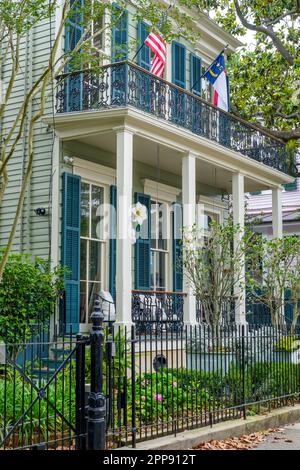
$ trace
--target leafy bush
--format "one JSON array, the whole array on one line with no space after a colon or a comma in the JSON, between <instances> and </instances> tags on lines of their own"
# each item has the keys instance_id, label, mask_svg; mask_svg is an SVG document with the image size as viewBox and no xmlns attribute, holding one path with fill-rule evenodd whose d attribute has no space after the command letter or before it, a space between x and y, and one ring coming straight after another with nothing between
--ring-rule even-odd
<instances>
[{"instance_id":1,"label":"leafy bush","mask_svg":"<svg viewBox=\"0 0 300 470\"><path fill-rule=\"evenodd\" d=\"M284 337L279 340L275 345L275 348L274 346L275 351L282 351L291 352L297 350L300 346L300 342L297 336L287 336L289 337Z\"/></svg>"},{"instance_id":2,"label":"leafy bush","mask_svg":"<svg viewBox=\"0 0 300 470\"><path fill-rule=\"evenodd\" d=\"M46 396L47 400L38 400L31 406L37 394L37 392L30 383L26 381L16 369L7 367L5 376L0 376L0 442L27 409L28 411L18 426L16 426L12 436L5 441L5 446L11 446L16 447L51 440L54 436L57 440L64 435L69 437L70 430L61 417L59 413L66 418L71 425L75 426L75 365L71 363L60 372L46 389ZM42 379L39 386L43 387L48 381ZM47 403L48 399L52 406Z\"/></svg>"},{"instance_id":3,"label":"leafy bush","mask_svg":"<svg viewBox=\"0 0 300 470\"><path fill-rule=\"evenodd\" d=\"M135 397L132 397L130 385L128 388L128 402L130 409L132 406L132 400L135 400L136 413L138 421L145 424L151 424L156 420L159 422L174 419L179 416L182 416L184 411L185 416L192 416L192 411L203 406L205 402L209 400L209 395L207 390L196 381L191 380L190 372L185 369L173 369L167 371L163 369L159 372L155 373L146 373L136 377L135 386Z\"/></svg>"},{"instance_id":4,"label":"leafy bush","mask_svg":"<svg viewBox=\"0 0 300 470\"><path fill-rule=\"evenodd\" d=\"M32 330L32 326L37 323L43 323L47 321L54 310L54 306L64 287L63 278L65 270L60 267L58 267L51 271L49 263L43 259L39 258L33 258L29 255L19 254L11 254L5 267L2 280L0 284L0 340L10 343L25 343L31 336Z\"/></svg>"}]
</instances>

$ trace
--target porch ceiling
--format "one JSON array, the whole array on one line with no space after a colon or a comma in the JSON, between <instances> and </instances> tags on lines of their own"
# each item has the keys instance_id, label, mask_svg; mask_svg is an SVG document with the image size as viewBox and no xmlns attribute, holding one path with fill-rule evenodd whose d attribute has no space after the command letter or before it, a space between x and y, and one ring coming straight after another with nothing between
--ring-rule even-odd
<instances>
[{"instance_id":1,"label":"porch ceiling","mask_svg":"<svg viewBox=\"0 0 300 470\"><path fill-rule=\"evenodd\" d=\"M153 167L157 167L157 149L158 145L160 156L159 161L161 169L181 176L181 157L189 151L197 155L197 173L196 177L198 182L218 189L222 192L231 192L231 176L238 171L245 175L245 191L248 192L273 188L287 182L294 181L291 177L277 170L203 137L195 135L188 131L131 108L124 108L104 111L76 113L68 113L55 116L55 131L59 138L65 141L76 141L112 154L113 158L116 152L116 133L118 129L126 127L134 131L134 159L147 164ZM51 126L54 122L46 117L45 122Z\"/></svg>"},{"instance_id":2,"label":"porch ceiling","mask_svg":"<svg viewBox=\"0 0 300 470\"><path fill-rule=\"evenodd\" d=\"M181 177L181 165L182 153L166 146L162 144L158 144L137 134L134 138L134 160L138 161L162 171L166 171ZM218 194L223 193L231 193L232 185L232 174L234 173L229 170L212 164L203 160L198 159L196 163L196 180L201 185L209 186L215 190L210 192ZM115 155L116 151L116 143L115 132L106 132L108 133L87 136L77 139L77 141L104 151ZM245 177L245 191L249 192L266 189L269 189L269 186L248 177Z\"/></svg>"}]
</instances>

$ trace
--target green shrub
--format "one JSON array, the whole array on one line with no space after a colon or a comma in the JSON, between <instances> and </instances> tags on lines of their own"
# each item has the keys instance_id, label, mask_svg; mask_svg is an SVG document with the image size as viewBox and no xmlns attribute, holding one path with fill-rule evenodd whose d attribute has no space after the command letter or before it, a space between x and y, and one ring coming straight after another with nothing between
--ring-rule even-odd
<instances>
[{"instance_id":1,"label":"green shrub","mask_svg":"<svg viewBox=\"0 0 300 470\"><path fill-rule=\"evenodd\" d=\"M69 436L70 430L69 426L63 420L60 415L64 416L71 425L75 426L75 365L70 363L60 372L46 389L46 399L36 400L32 407L31 405L37 396L37 392L30 383L23 378L19 372L15 369L7 367L5 377L0 375L0 442L18 420L25 413L24 417L16 427L12 436L5 441L5 446L13 445L14 447L23 446L36 442L41 442L51 440L55 437L58 438L64 434ZM39 383L42 388L47 382L45 379Z\"/></svg>"},{"instance_id":2,"label":"green shrub","mask_svg":"<svg viewBox=\"0 0 300 470\"><path fill-rule=\"evenodd\" d=\"M136 377L135 384L135 397L132 396L130 383L128 381L128 398L129 412L131 411L133 397L135 402L137 420L142 423L147 424L151 424L155 421L160 422L178 418L180 416L191 416L192 411L196 409L196 404L198 409L202 407L209 399L208 391L197 381L188 380L189 372L183 369L175 369L167 371L163 369L155 373L146 373Z\"/></svg>"},{"instance_id":3,"label":"green shrub","mask_svg":"<svg viewBox=\"0 0 300 470\"><path fill-rule=\"evenodd\" d=\"M0 340L10 343L24 343L31 337L33 325L37 323L43 323L47 321L54 310L54 306L64 287L63 278L65 270L60 267L58 267L51 271L49 263L41 258L33 258L29 255L19 254L11 254L6 265L0 287Z\"/></svg>"},{"instance_id":4,"label":"green shrub","mask_svg":"<svg viewBox=\"0 0 300 470\"><path fill-rule=\"evenodd\" d=\"M276 343L275 347L275 351L282 351L291 352L300 348L300 342L298 337L296 336L289 336L287 337L283 337Z\"/></svg>"}]
</instances>

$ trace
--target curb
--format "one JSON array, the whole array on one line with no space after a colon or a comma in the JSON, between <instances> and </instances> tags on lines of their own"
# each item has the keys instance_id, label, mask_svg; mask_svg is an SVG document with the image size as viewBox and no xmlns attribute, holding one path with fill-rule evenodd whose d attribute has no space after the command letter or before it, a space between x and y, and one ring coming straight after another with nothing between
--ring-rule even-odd
<instances>
[{"instance_id":1,"label":"curb","mask_svg":"<svg viewBox=\"0 0 300 470\"><path fill-rule=\"evenodd\" d=\"M213 440L221 440L233 437L239 437L243 435L274 428L300 421L300 404L295 406L285 407L271 412L266 415L254 416L249 417L245 420L241 419L234 420L216 424L209 428L207 427L189 431L184 431L176 436L166 436L154 439L144 442L138 443L135 449L129 446L121 447L115 450L184 450L191 449L202 442Z\"/></svg>"}]
</instances>

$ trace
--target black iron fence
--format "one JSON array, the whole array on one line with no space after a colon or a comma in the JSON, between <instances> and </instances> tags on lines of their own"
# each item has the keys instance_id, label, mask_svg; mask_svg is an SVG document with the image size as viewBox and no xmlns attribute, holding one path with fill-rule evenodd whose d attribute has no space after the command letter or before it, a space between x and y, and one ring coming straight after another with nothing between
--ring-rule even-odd
<instances>
[{"instance_id":1,"label":"black iron fence","mask_svg":"<svg viewBox=\"0 0 300 470\"><path fill-rule=\"evenodd\" d=\"M242 418L278 407L294 403L299 398L300 388L300 341L299 331L291 333L287 328L262 327L251 332L248 327L230 324L215 329L202 325L191 327L185 326L180 330L163 336L162 325L156 326L160 331L151 330L149 334L136 336L134 329L116 329L105 345L106 363L104 369L104 388L107 398L107 427L106 436L107 448L125 446L135 446L136 442L205 426L211 426L215 423L236 418Z\"/></svg>"},{"instance_id":2,"label":"black iron fence","mask_svg":"<svg viewBox=\"0 0 300 470\"><path fill-rule=\"evenodd\" d=\"M0 449L40 448L53 449L96 449L135 446L137 442L214 424L218 422L255 414L293 403L299 399L300 387L300 330L297 326L292 329L286 323L277 328L269 324L252 327L230 323L213 328L204 323L194 326L181 325L178 329L166 330L163 322L152 323L149 330L141 332L135 324L126 328L109 322L102 312L103 303L96 299L91 332L87 337L79 334L59 335L52 327L25 341L6 341L0 345Z\"/></svg>"},{"instance_id":3,"label":"black iron fence","mask_svg":"<svg viewBox=\"0 0 300 470\"><path fill-rule=\"evenodd\" d=\"M190 131L238 152L259 162L281 171L287 172L287 157L285 145L278 139L259 129L250 123L225 112L186 90L153 75L144 69L127 61L108 65L95 70L90 69L62 75L58 77L56 101L56 112L61 113L94 110L103 110L111 108L130 106L177 125Z\"/></svg>"},{"instance_id":4,"label":"black iron fence","mask_svg":"<svg viewBox=\"0 0 300 470\"><path fill-rule=\"evenodd\" d=\"M12 342L13 332L10 333L10 341L0 342L0 449L74 449L80 447L79 443L84 437L82 425L85 405L83 389L84 385L84 379L81 374L81 366L84 369L81 335L58 336L51 330L49 325L33 325L31 338L22 338L19 333L15 336L16 340Z\"/></svg>"}]
</instances>

